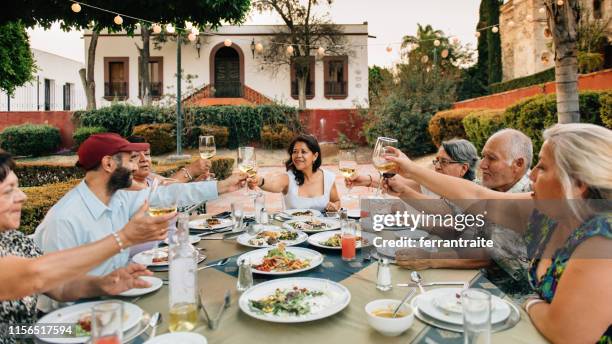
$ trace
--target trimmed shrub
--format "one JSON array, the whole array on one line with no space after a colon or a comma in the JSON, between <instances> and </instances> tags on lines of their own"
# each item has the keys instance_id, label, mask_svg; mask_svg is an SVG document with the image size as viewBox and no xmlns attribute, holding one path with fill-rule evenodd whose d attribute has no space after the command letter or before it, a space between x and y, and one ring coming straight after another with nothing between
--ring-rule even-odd
<instances>
[{"instance_id":1,"label":"trimmed shrub","mask_svg":"<svg viewBox=\"0 0 612 344\"><path fill-rule=\"evenodd\" d=\"M151 155L157 155L164 154L169 152L176 148L174 125L166 123L161 124L144 124L135 126L132 133L133 135L142 137L151 145Z\"/></svg>"},{"instance_id":2,"label":"trimmed shrub","mask_svg":"<svg viewBox=\"0 0 612 344\"><path fill-rule=\"evenodd\" d=\"M102 127L107 129L107 131L117 133L124 137L131 135L134 127L141 124L170 123L174 123L176 119L174 110L169 108L135 106L124 104L113 104L113 105L94 110L86 111L79 111L75 112L73 117L78 126Z\"/></svg>"},{"instance_id":3,"label":"trimmed shrub","mask_svg":"<svg viewBox=\"0 0 612 344\"><path fill-rule=\"evenodd\" d=\"M84 177L84 170L74 165L60 164L27 163L18 162L14 171L18 178L20 186L27 187L41 186L47 184L51 184L65 182L70 180L79 179Z\"/></svg>"},{"instance_id":4,"label":"trimmed shrub","mask_svg":"<svg viewBox=\"0 0 612 344\"><path fill-rule=\"evenodd\" d=\"M185 130L185 137L184 135L185 143L184 147L193 148L199 148L199 136L204 135L210 135L215 137L215 143L217 148L223 148L227 147L229 135L229 129L225 127L213 125L205 125L201 126L190 127Z\"/></svg>"},{"instance_id":5,"label":"trimmed shrub","mask_svg":"<svg viewBox=\"0 0 612 344\"><path fill-rule=\"evenodd\" d=\"M20 230L28 235L33 233L51 207L55 204L69 191L77 185L81 181L77 179L78 180L71 180L66 182L33 187L25 187L21 189L28 197L22 208Z\"/></svg>"},{"instance_id":6,"label":"trimmed shrub","mask_svg":"<svg viewBox=\"0 0 612 344\"><path fill-rule=\"evenodd\" d=\"M604 93L600 98L601 107L600 114L603 124L608 128L612 129L612 93Z\"/></svg>"},{"instance_id":7,"label":"trimmed shrub","mask_svg":"<svg viewBox=\"0 0 612 344\"><path fill-rule=\"evenodd\" d=\"M4 129L0 135L1 148L15 155L20 156L39 156L51 154L57 151L61 143L60 133L58 128L49 125L39 124L22 124L24 125L11 126Z\"/></svg>"},{"instance_id":8,"label":"trimmed shrub","mask_svg":"<svg viewBox=\"0 0 612 344\"><path fill-rule=\"evenodd\" d=\"M520 88L541 84L555 80L555 72L554 68L551 68L538 73L527 76L510 80L504 82L494 83L489 86L489 94L498 93Z\"/></svg>"},{"instance_id":9,"label":"trimmed shrub","mask_svg":"<svg viewBox=\"0 0 612 344\"><path fill-rule=\"evenodd\" d=\"M274 149L287 148L295 136L295 134L284 125L280 124L274 125L265 125L261 132L261 141L264 147Z\"/></svg>"},{"instance_id":10,"label":"trimmed shrub","mask_svg":"<svg viewBox=\"0 0 612 344\"><path fill-rule=\"evenodd\" d=\"M505 115L504 110L482 110L480 111L474 112L466 116L462 121L463 126L468 140L474 144L478 151L481 151L489 137L494 133L504 127L504 117Z\"/></svg>"},{"instance_id":11,"label":"trimmed shrub","mask_svg":"<svg viewBox=\"0 0 612 344\"><path fill-rule=\"evenodd\" d=\"M219 180L223 180L229 177L232 173L235 160L234 158L224 157L215 157L211 159L212 166L211 167L211 172L215 174L215 178Z\"/></svg>"},{"instance_id":12,"label":"trimmed shrub","mask_svg":"<svg viewBox=\"0 0 612 344\"><path fill-rule=\"evenodd\" d=\"M462 122L463 118L464 118L471 113L481 110L477 109L455 109L451 110L440 111L433 116L429 122L428 130L434 144L438 147L441 145L442 141L457 138L466 138L466 134Z\"/></svg>"},{"instance_id":13,"label":"trimmed shrub","mask_svg":"<svg viewBox=\"0 0 612 344\"><path fill-rule=\"evenodd\" d=\"M73 135L73 139L75 142L75 149L79 149L78 148L81 144L83 142L90 136L94 134L108 132L107 128L101 127L81 127L77 129L76 129Z\"/></svg>"}]
</instances>

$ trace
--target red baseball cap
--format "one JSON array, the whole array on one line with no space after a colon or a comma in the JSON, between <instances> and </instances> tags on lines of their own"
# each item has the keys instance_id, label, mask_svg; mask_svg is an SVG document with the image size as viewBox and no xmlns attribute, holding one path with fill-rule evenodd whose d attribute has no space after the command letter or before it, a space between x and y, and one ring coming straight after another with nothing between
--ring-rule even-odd
<instances>
[{"instance_id":1,"label":"red baseball cap","mask_svg":"<svg viewBox=\"0 0 612 344\"><path fill-rule=\"evenodd\" d=\"M151 148L150 147L149 143L132 143L115 133L101 133L89 136L80 146L77 153L79 158L76 165L85 169L86 170L90 170L100 163L104 156L111 156L120 152L145 151Z\"/></svg>"}]
</instances>

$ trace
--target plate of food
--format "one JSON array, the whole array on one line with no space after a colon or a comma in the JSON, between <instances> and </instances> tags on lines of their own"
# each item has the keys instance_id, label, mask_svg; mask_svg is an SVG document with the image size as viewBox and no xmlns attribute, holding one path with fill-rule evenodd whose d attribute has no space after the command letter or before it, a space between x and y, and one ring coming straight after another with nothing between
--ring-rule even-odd
<instances>
[{"instance_id":1,"label":"plate of food","mask_svg":"<svg viewBox=\"0 0 612 344\"><path fill-rule=\"evenodd\" d=\"M67 337L53 338L45 337L44 341L50 343L85 343L90 339L91 325L92 308L98 304L109 301L95 301L75 304L52 312L46 315L38 321L38 325L59 324L75 324L74 330L71 337ZM131 303L123 302L123 331L125 332L133 328L138 325L143 316L143 310L139 307Z\"/></svg>"},{"instance_id":2,"label":"plate of food","mask_svg":"<svg viewBox=\"0 0 612 344\"><path fill-rule=\"evenodd\" d=\"M319 211L314 209L289 209L284 212L284 214L290 216L291 218L306 217L321 217L322 215L323 214ZM283 213L281 213L282 217Z\"/></svg>"},{"instance_id":3,"label":"plate of food","mask_svg":"<svg viewBox=\"0 0 612 344\"><path fill-rule=\"evenodd\" d=\"M341 230L336 230L334 231L329 231L318 233L311 235L308 239L308 243L314 246L328 249L341 250ZM357 249L369 246L373 244L373 241L376 236L370 233L362 232L360 236L357 236L356 247Z\"/></svg>"},{"instance_id":4,"label":"plate of food","mask_svg":"<svg viewBox=\"0 0 612 344\"><path fill-rule=\"evenodd\" d=\"M201 237L196 235L189 235L189 241L191 245L198 243L201 239ZM169 245L169 238L166 238L163 242L164 244Z\"/></svg>"},{"instance_id":5,"label":"plate of food","mask_svg":"<svg viewBox=\"0 0 612 344\"><path fill-rule=\"evenodd\" d=\"M328 218L319 218L312 217L308 218L303 218L290 220L283 223L283 227L292 230L297 230L302 231L306 233L314 233L332 230L340 229L341 225L339 220Z\"/></svg>"},{"instance_id":6,"label":"plate of food","mask_svg":"<svg viewBox=\"0 0 612 344\"><path fill-rule=\"evenodd\" d=\"M251 235L247 233L242 234L237 237L237 242L243 246L252 247L272 247L282 242L287 246L292 246L300 244L308 239L308 235L303 232L295 230L283 229L277 226L264 226L262 231L261 231L255 235Z\"/></svg>"},{"instance_id":7,"label":"plate of food","mask_svg":"<svg viewBox=\"0 0 612 344\"><path fill-rule=\"evenodd\" d=\"M234 225L234 221L230 219L218 218L203 218L199 219L193 220L189 222L189 228L202 231L205 230L215 230L230 227Z\"/></svg>"},{"instance_id":8,"label":"plate of food","mask_svg":"<svg viewBox=\"0 0 612 344\"><path fill-rule=\"evenodd\" d=\"M341 284L324 279L303 277L295 277L272 280L258 284L250 288L241 295L238 302L240 309L249 316L265 321L280 323L297 323L317 320L329 317L341 311L350 303L351 295L348 289Z\"/></svg>"},{"instance_id":9,"label":"plate of food","mask_svg":"<svg viewBox=\"0 0 612 344\"><path fill-rule=\"evenodd\" d=\"M135 263L143 265L150 267L163 267L168 266L169 262L169 248L167 245L166 247L156 248L149 250L141 252L133 256L132 259ZM198 263L202 262L207 257L204 255L199 253L198 258Z\"/></svg>"},{"instance_id":10,"label":"plate of food","mask_svg":"<svg viewBox=\"0 0 612 344\"><path fill-rule=\"evenodd\" d=\"M248 252L238 257L237 262L247 259L250 261L253 273L269 275L287 275L309 270L318 266L323 262L323 258L322 254L316 251L309 249L297 247L286 247L285 244L281 243L273 248L265 248Z\"/></svg>"}]
</instances>

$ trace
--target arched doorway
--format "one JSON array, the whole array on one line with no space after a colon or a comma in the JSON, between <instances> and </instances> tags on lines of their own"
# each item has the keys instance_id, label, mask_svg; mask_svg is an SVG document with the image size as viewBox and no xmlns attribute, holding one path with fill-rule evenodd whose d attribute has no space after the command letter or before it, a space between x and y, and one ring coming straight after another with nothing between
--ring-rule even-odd
<instances>
[{"instance_id":1,"label":"arched doorway","mask_svg":"<svg viewBox=\"0 0 612 344\"><path fill-rule=\"evenodd\" d=\"M211 59L213 63L211 67L211 80L215 90L214 97L226 97L230 98L242 96L243 70L243 58L240 50L234 48L234 46L227 47L222 44L213 49Z\"/></svg>"}]
</instances>

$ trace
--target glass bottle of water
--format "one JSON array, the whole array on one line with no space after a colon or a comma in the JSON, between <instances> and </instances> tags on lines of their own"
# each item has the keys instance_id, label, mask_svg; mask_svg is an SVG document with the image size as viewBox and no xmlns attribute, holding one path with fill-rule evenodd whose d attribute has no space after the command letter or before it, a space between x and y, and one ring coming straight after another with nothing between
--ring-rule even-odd
<instances>
[{"instance_id":1,"label":"glass bottle of water","mask_svg":"<svg viewBox=\"0 0 612 344\"><path fill-rule=\"evenodd\" d=\"M175 234L176 244L171 247L169 253L169 329L171 332L186 331L192 331L196 326L198 317L197 300L197 261L198 255L196 251L189 241L189 230L188 226L189 218L187 214L180 214L178 218L178 225Z\"/></svg>"}]
</instances>

